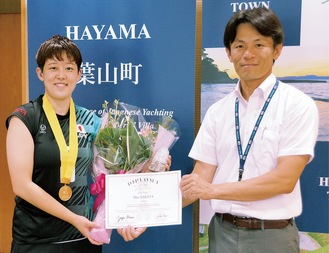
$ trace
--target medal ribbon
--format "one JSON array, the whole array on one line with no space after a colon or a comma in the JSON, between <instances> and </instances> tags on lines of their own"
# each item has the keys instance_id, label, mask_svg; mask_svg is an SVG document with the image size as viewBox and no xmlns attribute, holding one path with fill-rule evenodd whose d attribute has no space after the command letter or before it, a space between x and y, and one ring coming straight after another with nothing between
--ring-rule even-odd
<instances>
[{"instance_id":1,"label":"medal ribbon","mask_svg":"<svg viewBox=\"0 0 329 253\"><path fill-rule=\"evenodd\" d=\"M239 174L238 181L241 181L244 170L244 165L247 157L254 138L257 131L262 120L266 110L272 98L278 87L279 83L279 81L277 80L265 102L256 122L252 132L245 150L243 154L242 153L242 147L240 134L239 117L239 101L238 97L236 97L235 104L235 120L236 134L236 138L239 156Z\"/></svg>"},{"instance_id":2,"label":"medal ribbon","mask_svg":"<svg viewBox=\"0 0 329 253\"><path fill-rule=\"evenodd\" d=\"M60 167L61 177L61 183L66 184L70 184L71 179L77 157L78 151L78 143L76 123L75 106L71 97L70 104L69 127L69 146L67 146L63 133L58 120L55 112L46 95L43 95L43 108L52 130L54 134L55 138L60 150L61 168Z\"/></svg>"}]
</instances>

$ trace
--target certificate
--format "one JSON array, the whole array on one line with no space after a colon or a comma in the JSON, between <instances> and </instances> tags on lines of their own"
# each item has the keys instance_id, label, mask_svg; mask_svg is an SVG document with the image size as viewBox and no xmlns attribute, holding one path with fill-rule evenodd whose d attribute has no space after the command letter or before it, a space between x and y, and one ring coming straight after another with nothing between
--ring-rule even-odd
<instances>
[{"instance_id":1,"label":"certificate","mask_svg":"<svg viewBox=\"0 0 329 253\"><path fill-rule=\"evenodd\" d=\"M108 229L118 228L130 225L134 227L144 227L174 225L182 223L182 199L179 185L181 177L181 171L170 171L168 172L162 172L127 174L106 175L105 200L105 227Z\"/></svg>"}]
</instances>

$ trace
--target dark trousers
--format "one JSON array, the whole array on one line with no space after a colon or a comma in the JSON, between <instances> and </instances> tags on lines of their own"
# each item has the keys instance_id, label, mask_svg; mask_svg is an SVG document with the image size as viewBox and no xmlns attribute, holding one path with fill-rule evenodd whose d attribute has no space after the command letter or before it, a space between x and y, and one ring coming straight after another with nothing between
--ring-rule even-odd
<instances>
[{"instance_id":1,"label":"dark trousers","mask_svg":"<svg viewBox=\"0 0 329 253\"><path fill-rule=\"evenodd\" d=\"M238 228L231 224L223 220L218 216L214 215L210 223L208 232L209 238L209 253L286 253L299 253L299 237L298 230L294 221L286 227L281 229L267 229L249 230L242 228Z\"/></svg>"},{"instance_id":2,"label":"dark trousers","mask_svg":"<svg viewBox=\"0 0 329 253\"><path fill-rule=\"evenodd\" d=\"M14 242L12 242L12 246L11 253L101 253L102 251L102 246L97 246L90 243L88 239L83 239L83 240L65 243L49 244L17 244Z\"/></svg>"}]
</instances>

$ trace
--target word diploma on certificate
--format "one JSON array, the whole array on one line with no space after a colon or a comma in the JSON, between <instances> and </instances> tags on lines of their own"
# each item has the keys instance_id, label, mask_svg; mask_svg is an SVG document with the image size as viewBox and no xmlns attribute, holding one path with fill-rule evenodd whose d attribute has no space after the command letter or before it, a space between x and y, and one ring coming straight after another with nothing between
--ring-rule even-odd
<instances>
[{"instance_id":1,"label":"word diploma on certificate","mask_svg":"<svg viewBox=\"0 0 329 253\"><path fill-rule=\"evenodd\" d=\"M105 228L110 229L124 227L128 225L135 227L142 227L161 226L182 224L182 202L181 191L179 187L181 176L181 171L170 171L166 172L146 173L106 175L105 200Z\"/></svg>"}]
</instances>

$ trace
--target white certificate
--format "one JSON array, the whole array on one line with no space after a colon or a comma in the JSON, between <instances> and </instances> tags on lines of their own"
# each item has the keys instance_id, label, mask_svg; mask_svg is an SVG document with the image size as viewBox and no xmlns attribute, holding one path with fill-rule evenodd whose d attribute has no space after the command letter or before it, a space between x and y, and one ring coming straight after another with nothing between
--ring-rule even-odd
<instances>
[{"instance_id":1,"label":"white certificate","mask_svg":"<svg viewBox=\"0 0 329 253\"><path fill-rule=\"evenodd\" d=\"M158 172L148 173L126 174L106 175L105 200L105 227L108 229L118 228L130 225L134 227L144 227L174 225L182 223L182 199L179 185L181 178L181 171L171 171L167 172Z\"/></svg>"}]
</instances>

